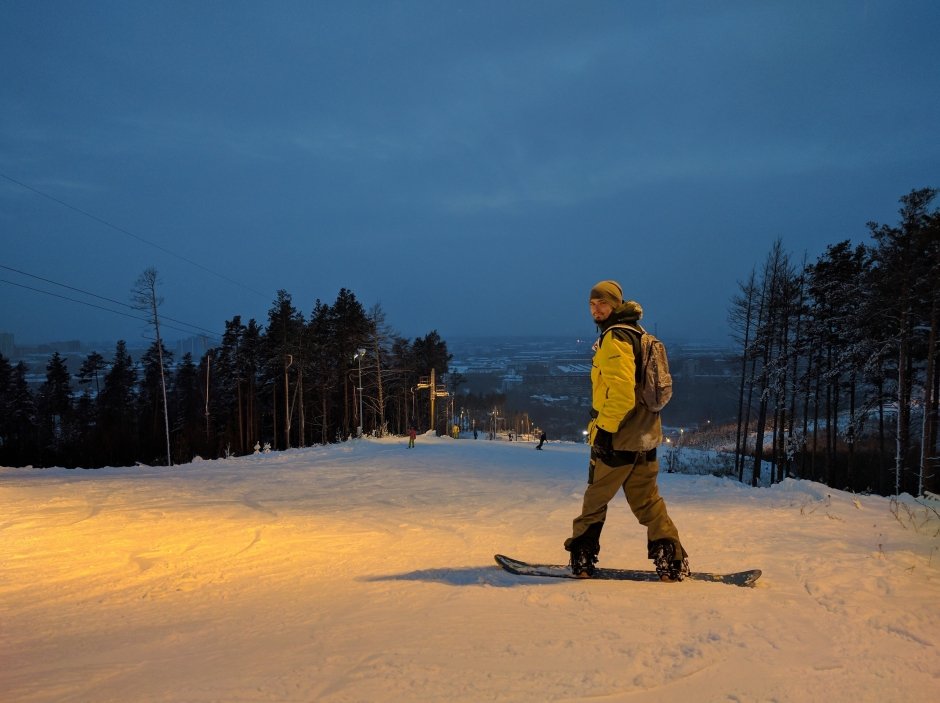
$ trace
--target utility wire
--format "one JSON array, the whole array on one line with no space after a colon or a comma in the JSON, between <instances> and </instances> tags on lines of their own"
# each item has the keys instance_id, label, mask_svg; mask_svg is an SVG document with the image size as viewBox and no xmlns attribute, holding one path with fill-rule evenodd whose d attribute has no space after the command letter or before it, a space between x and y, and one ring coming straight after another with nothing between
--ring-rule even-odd
<instances>
[{"instance_id":1,"label":"utility wire","mask_svg":"<svg viewBox=\"0 0 940 703\"><path fill-rule=\"evenodd\" d=\"M117 305L125 307L134 310L139 310L135 306L103 296L94 293L33 274L15 268L0 264L0 268L42 281L50 284L58 286ZM175 319L164 315L160 315L160 319L169 321L184 325L198 331L206 333L215 337L221 337L218 333L187 322ZM21 286L39 292L48 292L39 289L31 288L27 286ZM55 296L76 302L83 302L62 296ZM188 331L176 328L172 328L178 331ZM11 283L8 280L3 282ZM49 293L51 296L56 294Z\"/></svg>"},{"instance_id":2,"label":"utility wire","mask_svg":"<svg viewBox=\"0 0 940 703\"><path fill-rule=\"evenodd\" d=\"M120 311L108 308L85 301L81 301L70 297L47 291L23 284L3 279L0 279L0 283L4 283L47 295L66 300L109 312L126 317L146 322L150 322L145 318Z\"/></svg>"},{"instance_id":3,"label":"utility wire","mask_svg":"<svg viewBox=\"0 0 940 703\"><path fill-rule=\"evenodd\" d=\"M81 214L105 226L174 257L230 283L245 289L266 299L264 294L246 285L241 281L229 277L215 271L199 263L181 255L163 246L150 241L124 228L114 224L100 217L22 182L4 173L0 173L1 177L21 187L58 204Z\"/></svg>"},{"instance_id":4,"label":"utility wire","mask_svg":"<svg viewBox=\"0 0 940 703\"><path fill-rule=\"evenodd\" d=\"M115 304L126 307L132 307L129 304L109 298L58 282L8 266L0 264L0 268L42 281L46 283L52 284L109 302Z\"/></svg>"},{"instance_id":5,"label":"utility wire","mask_svg":"<svg viewBox=\"0 0 940 703\"><path fill-rule=\"evenodd\" d=\"M3 279L0 279L0 283L4 283L22 288L47 295L83 305L144 322L148 324L153 323L150 319L117 310L110 309L103 306L62 295L23 284ZM193 334L193 329L185 329L167 324L167 328L188 334ZM218 338L219 334L210 332L212 336ZM161 320L171 319L161 317ZM180 324L188 325L186 322ZM196 327L197 331L202 329Z\"/></svg>"}]
</instances>

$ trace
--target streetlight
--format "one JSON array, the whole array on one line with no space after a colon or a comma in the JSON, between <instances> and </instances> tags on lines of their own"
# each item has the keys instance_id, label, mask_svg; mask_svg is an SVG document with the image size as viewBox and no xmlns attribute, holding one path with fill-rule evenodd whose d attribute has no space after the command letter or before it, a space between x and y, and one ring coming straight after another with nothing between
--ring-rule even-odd
<instances>
[{"instance_id":1,"label":"streetlight","mask_svg":"<svg viewBox=\"0 0 940 703\"><path fill-rule=\"evenodd\" d=\"M361 438L363 431L363 390L362 383L361 360L366 351L365 349L359 348L353 360L358 360L359 392L359 424L357 430L357 436Z\"/></svg>"}]
</instances>

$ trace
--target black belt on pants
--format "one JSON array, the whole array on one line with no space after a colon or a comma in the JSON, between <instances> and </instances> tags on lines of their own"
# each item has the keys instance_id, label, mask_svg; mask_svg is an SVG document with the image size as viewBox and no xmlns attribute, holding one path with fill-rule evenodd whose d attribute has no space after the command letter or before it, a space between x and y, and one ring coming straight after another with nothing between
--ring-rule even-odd
<instances>
[{"instance_id":1,"label":"black belt on pants","mask_svg":"<svg viewBox=\"0 0 940 703\"><path fill-rule=\"evenodd\" d=\"M640 452L625 450L615 450L607 452L599 452L595 449L596 455L607 465L613 467L618 467L630 464L636 464L639 459L649 462L656 460L656 448L644 452Z\"/></svg>"}]
</instances>

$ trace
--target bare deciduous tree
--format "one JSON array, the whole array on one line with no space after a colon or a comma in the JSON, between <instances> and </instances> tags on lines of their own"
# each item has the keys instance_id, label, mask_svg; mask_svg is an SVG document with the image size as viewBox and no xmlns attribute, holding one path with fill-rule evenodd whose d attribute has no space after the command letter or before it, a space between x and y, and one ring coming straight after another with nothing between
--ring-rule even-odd
<instances>
[{"instance_id":1,"label":"bare deciduous tree","mask_svg":"<svg viewBox=\"0 0 940 703\"><path fill-rule=\"evenodd\" d=\"M162 351L163 347L160 331L158 309L164 300L156 295L156 291L159 280L156 268L150 267L141 274L132 290L132 300L134 308L148 315L148 322L154 327L159 362L166 442L167 465L172 466L172 460L170 444L169 419L167 401L164 363Z\"/></svg>"}]
</instances>

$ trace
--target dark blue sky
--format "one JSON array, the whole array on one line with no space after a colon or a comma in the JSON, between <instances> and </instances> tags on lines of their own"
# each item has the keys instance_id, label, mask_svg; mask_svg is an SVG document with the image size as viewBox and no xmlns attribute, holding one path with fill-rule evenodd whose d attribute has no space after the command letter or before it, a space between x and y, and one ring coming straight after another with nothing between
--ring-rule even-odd
<instances>
[{"instance_id":1,"label":"dark blue sky","mask_svg":"<svg viewBox=\"0 0 940 703\"><path fill-rule=\"evenodd\" d=\"M57 339L139 339L141 323L14 285L19 284L114 307L9 268L124 302L141 271L152 265L161 273L164 315L215 331L236 314L264 322L278 288L286 289L306 315L317 298L331 303L342 286L351 289L366 307L381 303L391 325L404 335L590 334L587 294L595 280L614 277L646 310L645 321L665 338L723 340L730 297L779 236L798 260L845 238L868 241L866 221L895 222L898 198L914 188L940 185L940 4L934 2L515 2L182 2L5 0L0 6L0 265L0 328L23 342Z\"/></svg>"}]
</instances>

